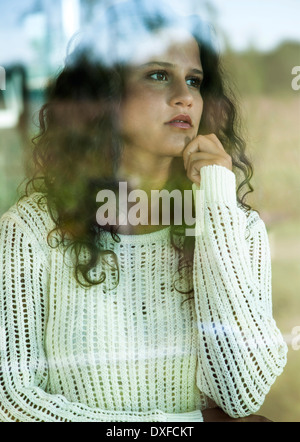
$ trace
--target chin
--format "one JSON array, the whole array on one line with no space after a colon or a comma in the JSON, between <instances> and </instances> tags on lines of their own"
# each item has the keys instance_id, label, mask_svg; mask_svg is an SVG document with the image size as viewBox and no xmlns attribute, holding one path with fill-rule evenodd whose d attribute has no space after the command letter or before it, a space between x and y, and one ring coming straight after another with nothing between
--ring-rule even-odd
<instances>
[{"instance_id":1,"label":"chin","mask_svg":"<svg viewBox=\"0 0 300 442\"><path fill-rule=\"evenodd\" d=\"M186 146L187 145L183 143L177 146L174 146L174 145L167 150L166 149L166 153L168 151L170 155L170 156L177 157L181 157L183 156L183 152Z\"/></svg>"},{"instance_id":2,"label":"chin","mask_svg":"<svg viewBox=\"0 0 300 442\"><path fill-rule=\"evenodd\" d=\"M187 145L191 142L194 137L183 134L185 135L178 136L173 138L173 140L169 140L167 144L166 145L165 149L161 149L161 152L169 152L172 156L177 157L183 156L183 152Z\"/></svg>"}]
</instances>

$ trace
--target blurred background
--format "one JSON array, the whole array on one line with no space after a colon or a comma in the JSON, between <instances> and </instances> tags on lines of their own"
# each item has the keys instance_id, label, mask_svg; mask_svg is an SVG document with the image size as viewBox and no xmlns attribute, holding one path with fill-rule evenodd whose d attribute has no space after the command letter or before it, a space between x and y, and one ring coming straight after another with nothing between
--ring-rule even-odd
<instances>
[{"instance_id":1,"label":"blurred background","mask_svg":"<svg viewBox=\"0 0 300 442\"><path fill-rule=\"evenodd\" d=\"M254 192L247 201L259 211L267 226L271 247L273 270L273 304L274 316L289 346L288 363L284 372L276 381L259 413L275 421L300 421L300 202L300 81L292 71L295 66L300 66L300 5L298 0L221 0L181 2L174 0L172 4L185 13L196 12L212 22L215 27L226 70L237 95L242 115L242 122L248 145L248 151L254 164ZM29 172L32 147L31 138L38 133L38 111L45 99L44 90L50 78L58 73L63 65L69 39L83 26L87 26L98 9L112 2L107 0L11 0L0 5L0 216L17 200L22 189L22 182Z\"/></svg>"}]
</instances>

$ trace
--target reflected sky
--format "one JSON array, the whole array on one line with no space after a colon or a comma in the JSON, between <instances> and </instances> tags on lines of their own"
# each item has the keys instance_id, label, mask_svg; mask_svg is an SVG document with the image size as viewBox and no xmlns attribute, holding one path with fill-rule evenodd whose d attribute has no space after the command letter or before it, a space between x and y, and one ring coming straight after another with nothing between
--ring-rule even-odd
<instances>
[{"instance_id":1,"label":"reflected sky","mask_svg":"<svg viewBox=\"0 0 300 442\"><path fill-rule=\"evenodd\" d=\"M190 6L186 1L174 0L171 3L183 13L194 12L196 4L202 15L206 18L206 5L210 5L210 18L213 18L219 32L224 32L233 47L239 50L244 49L250 43L262 50L269 50L282 41L288 39L300 41L300 31L299 20L300 4L299 0L209 0L190 0ZM9 0L9 2L2 1L0 7L0 64L18 60L19 61L32 62L32 45L36 43L37 37L42 36L45 31L45 20L37 14L30 18L30 13L40 10L55 11L54 17L59 17L63 9L62 2L65 6L65 12L66 18L64 28L66 38L69 38L76 26L77 17L72 12L72 4L94 3L98 0ZM56 54L57 58L62 57L66 46L65 41L60 54ZM110 0L99 0L100 5Z\"/></svg>"},{"instance_id":2,"label":"reflected sky","mask_svg":"<svg viewBox=\"0 0 300 442\"><path fill-rule=\"evenodd\" d=\"M300 4L299 0L218 0L212 0L211 2L216 8L218 12L218 21L221 27L226 33L231 43L235 49L240 50L245 49L249 43L262 50L268 50L272 49L284 40L294 40L300 42L300 27L299 23L300 11Z\"/></svg>"}]
</instances>

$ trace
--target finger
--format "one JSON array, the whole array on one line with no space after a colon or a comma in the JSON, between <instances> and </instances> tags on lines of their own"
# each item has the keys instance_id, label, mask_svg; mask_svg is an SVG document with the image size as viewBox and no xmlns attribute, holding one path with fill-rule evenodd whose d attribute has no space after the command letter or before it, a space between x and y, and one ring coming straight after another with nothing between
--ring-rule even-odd
<instances>
[{"instance_id":1,"label":"finger","mask_svg":"<svg viewBox=\"0 0 300 442\"><path fill-rule=\"evenodd\" d=\"M200 185L201 177L201 169L204 167L209 166L214 164L213 160L209 159L205 159L200 162L194 162L191 166L187 174L188 178L194 183Z\"/></svg>"},{"instance_id":2,"label":"finger","mask_svg":"<svg viewBox=\"0 0 300 442\"><path fill-rule=\"evenodd\" d=\"M218 137L214 134L213 133L211 134L206 135L206 138L209 139L216 144L217 147L223 151L226 152L221 142Z\"/></svg>"},{"instance_id":3,"label":"finger","mask_svg":"<svg viewBox=\"0 0 300 442\"><path fill-rule=\"evenodd\" d=\"M215 163L218 159L218 157L214 154L207 152L199 152L199 151L190 154L187 160L186 167L186 171L188 172L191 167L195 165L194 164L195 162L199 162L205 160L214 161Z\"/></svg>"},{"instance_id":4,"label":"finger","mask_svg":"<svg viewBox=\"0 0 300 442\"><path fill-rule=\"evenodd\" d=\"M188 163L187 169L186 174L187 172L187 177L193 182L200 184L201 174L201 168L205 166L213 165L214 163L215 165L219 158L214 155L209 153L203 152L198 152L191 155L191 159Z\"/></svg>"},{"instance_id":5,"label":"finger","mask_svg":"<svg viewBox=\"0 0 300 442\"><path fill-rule=\"evenodd\" d=\"M217 154L219 157L219 161L215 163L221 165L231 170L232 170L232 157L228 154L224 148L224 147L221 142L215 134L210 134L205 137L210 140L211 140L218 149L218 153Z\"/></svg>"},{"instance_id":6,"label":"finger","mask_svg":"<svg viewBox=\"0 0 300 442\"><path fill-rule=\"evenodd\" d=\"M220 153L220 149L219 144L221 144L218 140L216 136L207 136L199 135L193 140L188 144L183 152L183 157L185 168L188 161L189 156L194 153L203 151L214 154L219 153ZM223 148L222 151L224 151L225 152Z\"/></svg>"}]
</instances>

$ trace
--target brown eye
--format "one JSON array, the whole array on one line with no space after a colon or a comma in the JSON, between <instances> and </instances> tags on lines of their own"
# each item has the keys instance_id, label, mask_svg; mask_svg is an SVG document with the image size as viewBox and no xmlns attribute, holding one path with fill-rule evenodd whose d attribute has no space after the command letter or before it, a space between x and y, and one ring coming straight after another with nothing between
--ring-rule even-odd
<instances>
[{"instance_id":1,"label":"brown eye","mask_svg":"<svg viewBox=\"0 0 300 442\"><path fill-rule=\"evenodd\" d=\"M167 75L168 74L164 71L157 71L150 74L149 77L150 78L156 81L166 81L168 80Z\"/></svg>"},{"instance_id":2,"label":"brown eye","mask_svg":"<svg viewBox=\"0 0 300 442\"><path fill-rule=\"evenodd\" d=\"M187 79L187 83L188 85L193 87L197 89L200 89L202 81L202 79L197 77L194 77Z\"/></svg>"}]
</instances>

